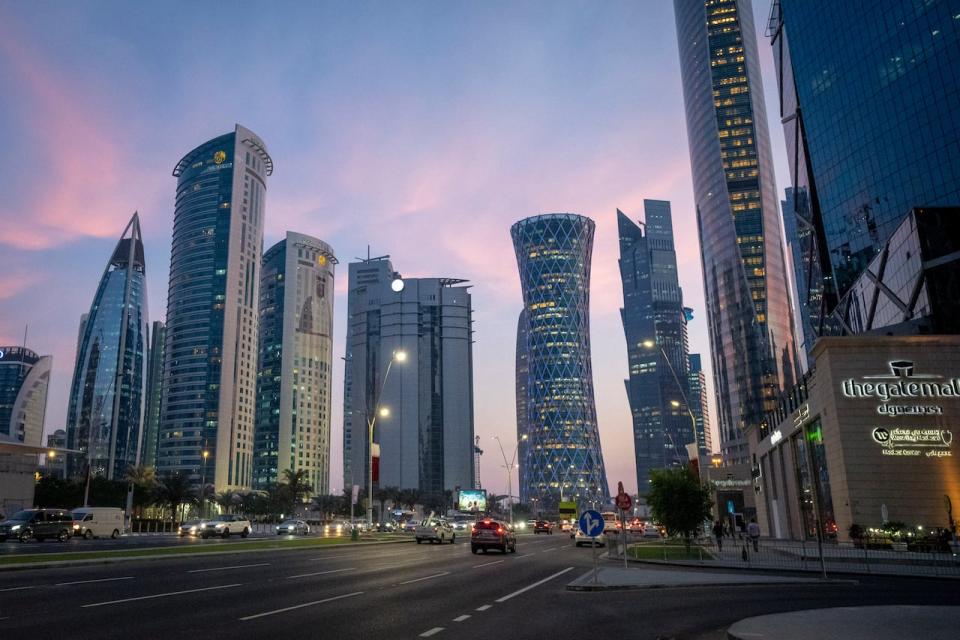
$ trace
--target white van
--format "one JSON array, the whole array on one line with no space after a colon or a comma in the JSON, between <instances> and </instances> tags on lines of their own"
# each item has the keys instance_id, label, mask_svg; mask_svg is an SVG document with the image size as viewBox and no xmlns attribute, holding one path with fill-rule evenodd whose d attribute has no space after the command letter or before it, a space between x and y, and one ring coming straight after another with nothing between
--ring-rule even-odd
<instances>
[{"instance_id":1,"label":"white van","mask_svg":"<svg viewBox=\"0 0 960 640\"><path fill-rule=\"evenodd\" d=\"M106 537L117 538L124 530L124 513L122 509L116 508L88 507L83 507L72 510L74 536L82 536L87 540L97 537Z\"/></svg>"}]
</instances>

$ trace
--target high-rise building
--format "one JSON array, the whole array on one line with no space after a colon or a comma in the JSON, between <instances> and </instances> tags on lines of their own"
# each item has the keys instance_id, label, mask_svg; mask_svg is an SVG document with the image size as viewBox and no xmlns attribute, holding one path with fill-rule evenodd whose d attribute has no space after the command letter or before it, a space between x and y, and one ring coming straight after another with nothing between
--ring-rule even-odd
<instances>
[{"instance_id":1,"label":"high-rise building","mask_svg":"<svg viewBox=\"0 0 960 640\"><path fill-rule=\"evenodd\" d=\"M66 430L68 448L81 452L69 457L68 472L72 474L88 474L113 479L121 479L127 467L139 463L143 421L144 387L147 375L148 335L147 299L144 252L138 215L134 214L124 230L106 266L88 312L81 320L81 331L69 400Z\"/></svg>"},{"instance_id":2,"label":"high-rise building","mask_svg":"<svg viewBox=\"0 0 960 640\"><path fill-rule=\"evenodd\" d=\"M529 435L528 412L529 355L527 350L528 340L528 316L525 308L519 315L517 331L515 366L515 394L517 429L517 449L520 461L525 460L529 454L527 447L528 441L523 439L523 435ZM518 467L519 484L518 493L523 494L519 487L527 486L530 481L527 475L527 467L521 463Z\"/></svg>"},{"instance_id":3,"label":"high-rise building","mask_svg":"<svg viewBox=\"0 0 960 640\"><path fill-rule=\"evenodd\" d=\"M234 131L205 142L185 155L172 171L177 180L166 325L162 404L157 463L159 474L182 474L197 483L204 476L218 492L252 486L258 328L259 272L262 250L266 184L274 165L261 138L238 124Z\"/></svg>"},{"instance_id":4,"label":"high-rise building","mask_svg":"<svg viewBox=\"0 0 960 640\"><path fill-rule=\"evenodd\" d=\"M796 378L796 358L781 229L753 16L750 0L674 0L688 135L703 270L721 450L730 463L746 462L749 458L744 429L763 424L765 412L773 408L784 389L792 386Z\"/></svg>"},{"instance_id":5,"label":"high-rise building","mask_svg":"<svg viewBox=\"0 0 960 640\"><path fill-rule=\"evenodd\" d=\"M472 350L472 301L466 280L446 278L402 279L386 256L348 264L348 325L347 329L344 404L344 486L366 487L370 450L368 446L368 419L376 413L374 440L380 449L378 485L417 489L428 495L474 486L474 428ZM395 355L404 352L403 362Z\"/></svg>"},{"instance_id":6,"label":"high-rise building","mask_svg":"<svg viewBox=\"0 0 960 640\"><path fill-rule=\"evenodd\" d=\"M700 354L696 353L688 356L689 367L688 371L689 399L692 414L695 421L698 440L699 455L705 456L712 452L712 435L709 414L705 375L702 366Z\"/></svg>"},{"instance_id":7,"label":"high-rise building","mask_svg":"<svg viewBox=\"0 0 960 640\"><path fill-rule=\"evenodd\" d=\"M518 428L525 427L526 433L518 433L518 440L526 439L521 448L519 464L522 470L521 501L534 504L538 512L555 512L561 499L600 507L610 498L597 425L590 349L589 294L592 247L595 225L591 218L569 213L554 213L535 216L518 221L510 228L518 265L525 312L525 326L518 333L526 333L526 345L518 344L518 360L527 353L526 421L518 421Z\"/></svg>"},{"instance_id":8,"label":"high-rise building","mask_svg":"<svg viewBox=\"0 0 960 640\"><path fill-rule=\"evenodd\" d=\"M37 447L42 446L43 430L52 360L52 356L41 356L29 349L18 346L0 346L0 442L4 442Z\"/></svg>"},{"instance_id":9,"label":"high-rise building","mask_svg":"<svg viewBox=\"0 0 960 640\"><path fill-rule=\"evenodd\" d=\"M282 480L284 471L304 471L315 494L328 494L330 453L334 268L337 260L330 245L313 237L288 231L285 238L267 250L263 257L260 280L260 326L253 486L261 489Z\"/></svg>"},{"instance_id":10,"label":"high-rise building","mask_svg":"<svg viewBox=\"0 0 960 640\"><path fill-rule=\"evenodd\" d=\"M163 371L165 336L166 332L164 322L154 321L151 326L149 355L148 356L143 444L142 448L141 465L155 467L157 462L157 452L160 421L160 412L163 389Z\"/></svg>"},{"instance_id":11,"label":"high-rise building","mask_svg":"<svg viewBox=\"0 0 960 640\"><path fill-rule=\"evenodd\" d=\"M798 363L802 371L808 370L807 356L812 347L815 339L808 306L811 300L809 273L811 266L809 253L804 250L811 242L812 229L808 224L800 225L794 207L807 210L806 192L796 193L792 187L786 187L785 192L785 199L781 201L781 209L788 262L793 268L793 287L791 287L791 297L794 303L795 321L800 330L799 335L795 336L798 342L802 339L802 344L798 344Z\"/></svg>"},{"instance_id":12,"label":"high-rise building","mask_svg":"<svg viewBox=\"0 0 960 640\"><path fill-rule=\"evenodd\" d=\"M913 208L946 207L960 205L960 118L960 26L955 5L949 2L908 3L895 0L877 0L866 9L857 3L815 3L793 0L774 0L768 26L779 82L780 112L786 138L794 198L790 208L801 230L810 229L808 241L800 243L808 270L806 281L797 286L815 336L858 332L843 319L847 312L833 313L874 259L889 249L887 243ZM895 278L902 282L919 274L900 272ZM906 309L912 303L909 295L898 303ZM864 322L875 330L884 329L875 322Z\"/></svg>"},{"instance_id":13,"label":"high-rise building","mask_svg":"<svg viewBox=\"0 0 960 640\"><path fill-rule=\"evenodd\" d=\"M688 460L687 443L701 440L691 424L692 402L688 380L688 349L686 337L686 318L681 288L679 284L670 203L657 200L644 200L645 221L637 224L621 211L617 211L620 253L619 263L624 302L621 314L626 339L629 376L625 383L632 416L637 480L640 495L649 492L650 470L687 464Z\"/></svg>"},{"instance_id":14,"label":"high-rise building","mask_svg":"<svg viewBox=\"0 0 960 640\"><path fill-rule=\"evenodd\" d=\"M62 454L58 454L57 451L67 448L67 437L65 429L58 429L47 436L46 446L51 450L43 458L43 473L50 477L63 478L66 476L66 457Z\"/></svg>"}]
</instances>

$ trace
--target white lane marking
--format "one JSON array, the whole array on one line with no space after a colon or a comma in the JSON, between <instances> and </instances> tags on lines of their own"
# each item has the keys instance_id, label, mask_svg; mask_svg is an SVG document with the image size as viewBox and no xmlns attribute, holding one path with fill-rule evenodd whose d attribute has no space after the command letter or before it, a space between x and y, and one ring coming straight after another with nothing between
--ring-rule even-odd
<instances>
[{"instance_id":1,"label":"white lane marking","mask_svg":"<svg viewBox=\"0 0 960 640\"><path fill-rule=\"evenodd\" d=\"M341 558L352 557L358 554L340 554L338 555L324 556L312 558L309 558L308 561L316 561L332 559Z\"/></svg>"},{"instance_id":2,"label":"white lane marking","mask_svg":"<svg viewBox=\"0 0 960 640\"><path fill-rule=\"evenodd\" d=\"M444 576L449 574L451 572L442 572L436 574L411 580L405 581L398 584L401 585L405 585L414 583L435 578Z\"/></svg>"},{"instance_id":3,"label":"white lane marking","mask_svg":"<svg viewBox=\"0 0 960 640\"><path fill-rule=\"evenodd\" d=\"M481 611L479 612L485 611L491 608L492 606L493 605L486 604L474 609L477 611Z\"/></svg>"},{"instance_id":4,"label":"white lane marking","mask_svg":"<svg viewBox=\"0 0 960 640\"><path fill-rule=\"evenodd\" d=\"M541 551L541 553L544 553L559 549L560 547L550 547L552 548L548 548Z\"/></svg>"},{"instance_id":5,"label":"white lane marking","mask_svg":"<svg viewBox=\"0 0 960 640\"><path fill-rule=\"evenodd\" d=\"M574 569L574 567L569 567L519 590L498 599L494 602L500 603L504 602L512 598L541 585L570 571Z\"/></svg>"},{"instance_id":6,"label":"white lane marking","mask_svg":"<svg viewBox=\"0 0 960 640\"><path fill-rule=\"evenodd\" d=\"M223 567L208 568L200 569L190 570L186 573L195 573L228 570L243 568L255 567L264 566L269 566L269 563L258 563L256 564L242 565L238 565Z\"/></svg>"},{"instance_id":7,"label":"white lane marking","mask_svg":"<svg viewBox=\"0 0 960 640\"><path fill-rule=\"evenodd\" d=\"M36 587L32 586L20 586L22 587L17 587L0 589L0 592L16 591L33 589Z\"/></svg>"},{"instance_id":8,"label":"white lane marking","mask_svg":"<svg viewBox=\"0 0 960 640\"><path fill-rule=\"evenodd\" d=\"M319 575L332 574L342 572L355 570L351 567L342 569L330 570L317 572L302 574L287 576L287 579L291 579L298 578L315 576Z\"/></svg>"},{"instance_id":9,"label":"white lane marking","mask_svg":"<svg viewBox=\"0 0 960 640\"><path fill-rule=\"evenodd\" d=\"M522 555L516 557L515 559L517 559L529 557L534 555L533 553L530 553Z\"/></svg>"},{"instance_id":10,"label":"white lane marking","mask_svg":"<svg viewBox=\"0 0 960 640\"><path fill-rule=\"evenodd\" d=\"M239 621L246 621L272 615L298 609L334 601L361 595L364 592L354 592L301 604L266 612L240 618Z\"/></svg>"},{"instance_id":11,"label":"white lane marking","mask_svg":"<svg viewBox=\"0 0 960 640\"><path fill-rule=\"evenodd\" d=\"M434 635L444 630L444 627L435 627L425 632L420 634L420 637L429 637Z\"/></svg>"},{"instance_id":12,"label":"white lane marking","mask_svg":"<svg viewBox=\"0 0 960 640\"><path fill-rule=\"evenodd\" d=\"M464 614L460 616L457 616L459 617L453 619L454 622L462 622L470 618L472 616L469 614Z\"/></svg>"},{"instance_id":13,"label":"white lane marking","mask_svg":"<svg viewBox=\"0 0 960 640\"><path fill-rule=\"evenodd\" d=\"M499 560L476 565L474 565L473 568L478 568L492 565L497 564L504 562L504 560Z\"/></svg>"},{"instance_id":14,"label":"white lane marking","mask_svg":"<svg viewBox=\"0 0 960 640\"><path fill-rule=\"evenodd\" d=\"M215 590L224 589L242 586L242 583L231 584L208 587L172 592L135 597L84 605L81 608L88 608L128 602L145 600L184 594Z\"/></svg>"},{"instance_id":15,"label":"white lane marking","mask_svg":"<svg viewBox=\"0 0 960 640\"><path fill-rule=\"evenodd\" d=\"M116 577L112 578L96 579L77 581L66 582L56 583L55 586L62 586L82 584L103 582L121 580L125 580L134 579L133 575L126 577Z\"/></svg>"}]
</instances>

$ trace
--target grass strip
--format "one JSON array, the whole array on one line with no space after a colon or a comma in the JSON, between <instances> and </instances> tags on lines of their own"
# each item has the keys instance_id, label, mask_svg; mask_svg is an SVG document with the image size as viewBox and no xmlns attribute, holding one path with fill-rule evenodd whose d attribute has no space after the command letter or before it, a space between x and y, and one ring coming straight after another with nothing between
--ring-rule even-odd
<instances>
[{"instance_id":1,"label":"grass strip","mask_svg":"<svg viewBox=\"0 0 960 640\"><path fill-rule=\"evenodd\" d=\"M654 543L643 543L630 546L629 551L630 557L640 560L679 560L710 561L714 559L710 552L697 545L691 545L689 549L684 545L666 545Z\"/></svg>"}]
</instances>

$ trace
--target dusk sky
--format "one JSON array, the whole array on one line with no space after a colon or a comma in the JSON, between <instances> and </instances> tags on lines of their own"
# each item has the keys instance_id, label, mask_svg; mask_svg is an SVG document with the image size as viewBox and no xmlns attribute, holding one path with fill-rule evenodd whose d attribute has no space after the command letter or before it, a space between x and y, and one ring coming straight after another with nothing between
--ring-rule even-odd
<instances>
[{"instance_id":1,"label":"dusk sky","mask_svg":"<svg viewBox=\"0 0 960 640\"><path fill-rule=\"evenodd\" d=\"M0 194L0 344L20 344L28 324L27 347L54 357L45 431L64 427L80 314L87 312L107 258L133 211L140 211L146 249L150 321L164 319L175 190L174 165L187 151L241 123L264 139L276 166L267 186L265 248L293 229L331 243L341 262L336 277L331 487L339 491L342 474L342 393L347 263L367 253L388 254L403 276L464 277L473 283L476 431L481 437L483 487L502 494L507 480L494 436L515 443L514 362L516 323L523 302L508 227L519 218L546 212L576 212L596 220L591 309L593 361L600 434L610 484L636 491L630 416L623 380L627 375L625 342L618 311L621 304L615 210L641 219L643 198L671 200L685 303L696 311L690 328L691 352L701 352L709 368L709 350L672 3L666 0L525 2L190 2L149 6L124 2L0 2ZM758 34L780 197L789 183L768 40ZM769 2L754 0L756 24L765 25Z\"/></svg>"}]
</instances>

